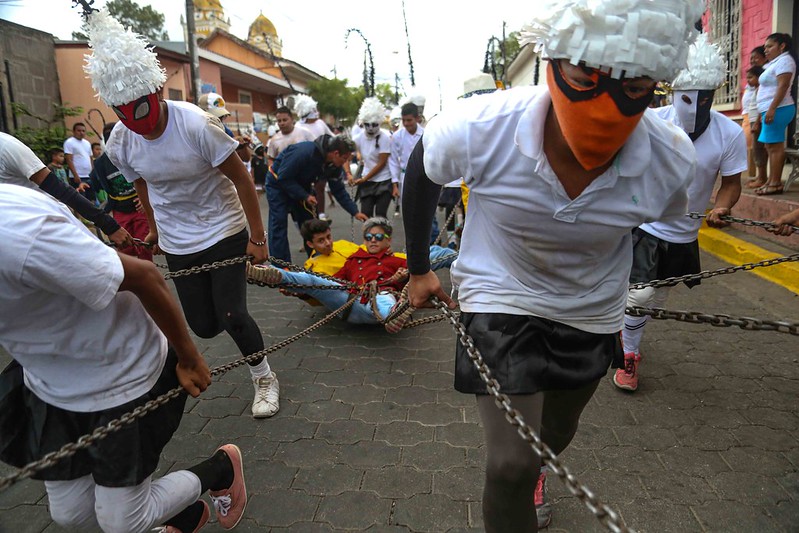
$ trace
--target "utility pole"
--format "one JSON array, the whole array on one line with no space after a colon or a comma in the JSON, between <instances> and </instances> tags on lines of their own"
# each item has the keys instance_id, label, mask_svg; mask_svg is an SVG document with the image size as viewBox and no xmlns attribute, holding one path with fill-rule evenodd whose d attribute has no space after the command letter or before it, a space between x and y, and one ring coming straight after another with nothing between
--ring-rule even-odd
<instances>
[{"instance_id":1,"label":"utility pole","mask_svg":"<svg viewBox=\"0 0 799 533\"><path fill-rule=\"evenodd\" d=\"M201 80L199 72L199 61L196 38L196 32L193 0L186 0L185 3L188 49L191 67L191 82L193 93L193 100L195 104L198 102L201 92Z\"/></svg>"},{"instance_id":2,"label":"utility pole","mask_svg":"<svg viewBox=\"0 0 799 533\"><path fill-rule=\"evenodd\" d=\"M501 44L502 70L502 76L501 80L503 84L503 90L507 85L507 80L506 71L507 67L506 46L506 23L507 22L503 21L502 26L502 40Z\"/></svg>"}]
</instances>

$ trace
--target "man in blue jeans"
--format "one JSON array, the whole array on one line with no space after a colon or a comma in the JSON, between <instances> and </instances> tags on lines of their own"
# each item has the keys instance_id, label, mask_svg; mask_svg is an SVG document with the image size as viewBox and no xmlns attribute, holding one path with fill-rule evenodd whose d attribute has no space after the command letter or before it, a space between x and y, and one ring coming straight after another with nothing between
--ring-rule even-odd
<instances>
[{"instance_id":1,"label":"man in blue jeans","mask_svg":"<svg viewBox=\"0 0 799 533\"><path fill-rule=\"evenodd\" d=\"M318 180L327 180L332 193L345 210L360 221L365 221L367 216L359 212L356 205L350 197L341 179L342 167L348 162L355 147L353 142L347 137L322 135L313 142L308 141L295 144L288 147L278 156L267 175L265 187L269 207L268 230L268 241L269 249L273 257L289 262L291 261L287 230L289 213L293 215L294 220L301 225L304 221L315 217L316 198L314 192L314 183Z\"/></svg>"}]
</instances>

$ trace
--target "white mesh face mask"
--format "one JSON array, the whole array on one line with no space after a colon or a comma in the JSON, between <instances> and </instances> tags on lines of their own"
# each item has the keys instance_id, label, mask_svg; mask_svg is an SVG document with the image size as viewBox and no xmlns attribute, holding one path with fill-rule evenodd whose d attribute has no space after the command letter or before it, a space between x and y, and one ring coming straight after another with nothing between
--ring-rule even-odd
<instances>
[{"instance_id":1,"label":"white mesh face mask","mask_svg":"<svg viewBox=\"0 0 799 533\"><path fill-rule=\"evenodd\" d=\"M700 91L696 90L680 91L676 89L673 93L673 105L676 113L679 118L681 126L686 133L692 133L696 127L697 105Z\"/></svg>"}]
</instances>

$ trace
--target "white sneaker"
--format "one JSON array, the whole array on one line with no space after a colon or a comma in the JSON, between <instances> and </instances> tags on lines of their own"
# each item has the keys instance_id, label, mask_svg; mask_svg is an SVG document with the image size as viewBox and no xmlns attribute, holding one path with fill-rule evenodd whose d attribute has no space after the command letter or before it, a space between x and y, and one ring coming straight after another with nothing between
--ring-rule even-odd
<instances>
[{"instance_id":1,"label":"white sneaker","mask_svg":"<svg viewBox=\"0 0 799 533\"><path fill-rule=\"evenodd\" d=\"M266 418L275 415L279 409L279 382L274 372L270 372L268 376L253 379L254 389L254 398L252 406L252 416L255 418Z\"/></svg>"},{"instance_id":2,"label":"white sneaker","mask_svg":"<svg viewBox=\"0 0 799 533\"><path fill-rule=\"evenodd\" d=\"M326 213L319 213L318 218L320 220L328 220Z\"/></svg>"}]
</instances>

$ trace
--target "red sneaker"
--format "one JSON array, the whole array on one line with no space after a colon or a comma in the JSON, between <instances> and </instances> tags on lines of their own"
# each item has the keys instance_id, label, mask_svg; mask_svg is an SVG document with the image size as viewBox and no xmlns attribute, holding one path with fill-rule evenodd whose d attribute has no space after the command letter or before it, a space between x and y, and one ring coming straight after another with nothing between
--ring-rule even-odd
<instances>
[{"instance_id":1,"label":"red sneaker","mask_svg":"<svg viewBox=\"0 0 799 533\"><path fill-rule=\"evenodd\" d=\"M235 444L227 444L218 448L227 454L233 465L234 473L233 482L228 489L217 491L208 491L216 512L217 521L222 528L228 530L233 528L238 524L242 517L247 504L247 494L243 470L243 462L240 450Z\"/></svg>"},{"instance_id":2,"label":"red sneaker","mask_svg":"<svg viewBox=\"0 0 799 533\"><path fill-rule=\"evenodd\" d=\"M542 529L546 528L550 525L552 518L551 504L548 502L546 484L547 471L542 471L538 478L534 495L534 501L538 526L538 529Z\"/></svg>"},{"instance_id":3,"label":"red sneaker","mask_svg":"<svg viewBox=\"0 0 799 533\"><path fill-rule=\"evenodd\" d=\"M637 369L641 358L640 354L636 354L631 352L624 353L624 368L617 369L613 378L614 384L619 388L624 390L633 391L637 390L638 386L638 374Z\"/></svg>"}]
</instances>

